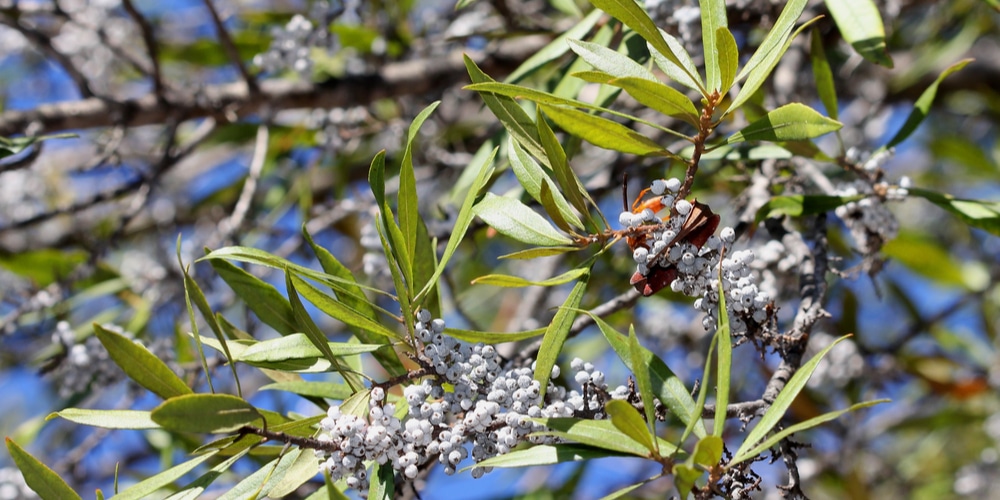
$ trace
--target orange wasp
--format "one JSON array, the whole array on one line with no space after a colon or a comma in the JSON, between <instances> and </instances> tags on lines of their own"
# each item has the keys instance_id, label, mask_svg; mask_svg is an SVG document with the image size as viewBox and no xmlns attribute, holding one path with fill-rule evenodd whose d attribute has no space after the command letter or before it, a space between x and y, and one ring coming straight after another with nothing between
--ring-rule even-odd
<instances>
[{"instance_id":1,"label":"orange wasp","mask_svg":"<svg viewBox=\"0 0 1000 500\"><path fill-rule=\"evenodd\" d=\"M700 249L714 233L720 222L720 216L712 212L710 207L698 201L694 201L686 219L675 237L669 242L661 253L666 252L675 245L682 242L690 243ZM651 296L671 284L677 277L678 271L675 265L664 266L658 263L650 267L645 275L637 270L630 279L630 284L645 296ZM667 208L663 203L660 195L644 201L641 200L651 189L646 187L632 204L631 213L637 214L649 208L655 213ZM626 242L631 250L641 247L649 249L647 242L648 232L642 231L626 237ZM627 211L627 177L626 184L623 188L623 204ZM657 263L659 255L652 261Z\"/></svg>"}]
</instances>

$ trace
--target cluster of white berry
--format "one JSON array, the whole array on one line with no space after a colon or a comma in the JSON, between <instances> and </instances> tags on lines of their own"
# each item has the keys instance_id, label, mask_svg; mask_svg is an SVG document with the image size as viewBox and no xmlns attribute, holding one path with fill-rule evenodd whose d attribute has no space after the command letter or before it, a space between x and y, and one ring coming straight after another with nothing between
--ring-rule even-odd
<instances>
[{"instance_id":1,"label":"cluster of white berry","mask_svg":"<svg viewBox=\"0 0 1000 500\"><path fill-rule=\"evenodd\" d=\"M885 243L892 239L898 234L899 222L886 205L886 201L900 200L907 196L907 188L911 185L908 177L902 177L899 186L892 186L883 181L872 185L862 179L839 187L836 194L844 196L865 195L865 198L842 205L835 210L836 215L843 220L862 253L871 254L878 252Z\"/></svg>"},{"instance_id":2,"label":"cluster of white berry","mask_svg":"<svg viewBox=\"0 0 1000 500\"><path fill-rule=\"evenodd\" d=\"M52 335L52 341L66 349L66 356L64 360L53 373L53 377L58 386L59 395L64 398L85 392L91 387L106 387L122 379L124 374L110 357L107 351L96 336L89 336L82 342L78 343L75 333L67 321L59 321ZM104 325L105 329L122 330L112 325Z\"/></svg>"},{"instance_id":3,"label":"cluster of white berry","mask_svg":"<svg viewBox=\"0 0 1000 500\"><path fill-rule=\"evenodd\" d=\"M312 68L314 63L311 54L312 49L332 50L338 41L330 32L328 26L334 16L343 12L344 6L323 1L314 3L308 18L298 13L283 27L272 28L272 40L268 50L255 56L253 60L254 65L269 73L275 73L291 69L307 80L311 76ZM310 19L320 20L314 24Z\"/></svg>"},{"instance_id":4,"label":"cluster of white berry","mask_svg":"<svg viewBox=\"0 0 1000 500\"><path fill-rule=\"evenodd\" d=\"M637 274L650 281L668 280L656 286L669 286L673 291L697 298L695 308L707 313L702 325L709 330L716 328L719 299L719 279L725 292L732 335L745 335L767 320L766 306L772 301L769 295L758 289L750 264L755 260L753 250L729 251L735 240L735 231L728 227L722 229L719 235L702 235L703 243L696 244L687 240L698 231L691 231L688 237L677 238L686 225L694 224L686 219L703 214L691 214L697 208L685 199L676 199L675 195L681 183L677 178L653 181L649 192L658 197L663 207L677 214L662 221L650 207L638 213L623 211L618 221L627 228L637 229L644 226L653 226L652 230L646 229L644 243L635 247L633 253Z\"/></svg>"},{"instance_id":5,"label":"cluster of white berry","mask_svg":"<svg viewBox=\"0 0 1000 500\"><path fill-rule=\"evenodd\" d=\"M432 318L428 311L420 310L414 330L422 365L432 375L402 390L409 411L403 422L394 416L396 406L387 402L384 389L377 386L372 389L367 418L342 412L339 406L332 406L321 423L320 441L333 444L334 451L316 451L323 461L322 466L336 480L344 477L350 487L360 490L368 488L367 465L391 463L394 470L408 479L416 478L420 466L436 460L447 474L453 474L470 453L475 463L506 453L525 440L536 443L549 442L555 438L530 435L545 428L530 419L581 416L601 418L605 395L619 399L627 397L628 388L620 386L609 392L602 373L591 364L575 358L571 364L575 380L584 391L569 390L549 381L543 407L539 382L534 379L534 366L504 369L501 358L492 345L464 343L444 334L444 320ZM490 471L490 467L472 468L472 476L477 478ZM551 375L553 379L560 376L559 366L554 366Z\"/></svg>"}]
</instances>

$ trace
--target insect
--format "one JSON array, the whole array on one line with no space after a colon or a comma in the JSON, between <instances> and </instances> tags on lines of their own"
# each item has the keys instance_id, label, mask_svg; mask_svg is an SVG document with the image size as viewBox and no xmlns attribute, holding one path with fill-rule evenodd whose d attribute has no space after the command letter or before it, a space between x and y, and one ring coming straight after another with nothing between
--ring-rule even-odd
<instances>
[{"instance_id":1,"label":"insect","mask_svg":"<svg viewBox=\"0 0 1000 500\"><path fill-rule=\"evenodd\" d=\"M714 233L720 223L720 216L712 212L710 207L695 200L683 224L677 234L652 261L657 263L649 268L646 275L637 270L630 279L630 284L645 296L651 296L669 285L677 278L678 272L676 266L672 264L664 266L658 262L663 253L679 243L685 242L691 244L700 249ZM646 188L632 205L632 213L639 213L648 208L655 212L665 208L660 196L644 201L640 201L648 190ZM649 249L647 242L649 232L641 232L625 238L631 250L641 247Z\"/></svg>"}]
</instances>

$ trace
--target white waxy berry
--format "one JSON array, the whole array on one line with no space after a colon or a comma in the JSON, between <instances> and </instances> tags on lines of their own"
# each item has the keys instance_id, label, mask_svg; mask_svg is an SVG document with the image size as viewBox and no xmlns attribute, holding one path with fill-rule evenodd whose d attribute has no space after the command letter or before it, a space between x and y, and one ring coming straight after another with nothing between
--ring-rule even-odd
<instances>
[{"instance_id":1,"label":"white waxy berry","mask_svg":"<svg viewBox=\"0 0 1000 500\"><path fill-rule=\"evenodd\" d=\"M418 313L418 320L423 323L427 323L431 320L432 316L429 310L423 309L421 309Z\"/></svg>"},{"instance_id":2,"label":"white waxy berry","mask_svg":"<svg viewBox=\"0 0 1000 500\"><path fill-rule=\"evenodd\" d=\"M619 214L619 224L624 227L631 227L633 219L633 213L624 211Z\"/></svg>"},{"instance_id":3,"label":"white waxy berry","mask_svg":"<svg viewBox=\"0 0 1000 500\"><path fill-rule=\"evenodd\" d=\"M665 182L666 189L672 192L676 192L680 188L681 184L680 180L676 178L669 178Z\"/></svg>"},{"instance_id":4,"label":"white waxy berry","mask_svg":"<svg viewBox=\"0 0 1000 500\"><path fill-rule=\"evenodd\" d=\"M633 260L637 263L643 264L647 262L647 258L649 254L649 250L641 246L636 248L633 252Z\"/></svg>"},{"instance_id":5,"label":"white waxy berry","mask_svg":"<svg viewBox=\"0 0 1000 500\"><path fill-rule=\"evenodd\" d=\"M680 215L686 215L690 213L692 207L691 203L684 199L676 201L675 208Z\"/></svg>"}]
</instances>

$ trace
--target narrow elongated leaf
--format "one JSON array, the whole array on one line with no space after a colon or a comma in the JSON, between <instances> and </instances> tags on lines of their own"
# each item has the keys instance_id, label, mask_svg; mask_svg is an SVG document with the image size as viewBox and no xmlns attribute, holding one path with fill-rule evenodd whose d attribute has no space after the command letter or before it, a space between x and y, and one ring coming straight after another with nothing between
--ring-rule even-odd
<instances>
[{"instance_id":1,"label":"narrow elongated leaf","mask_svg":"<svg viewBox=\"0 0 1000 500\"><path fill-rule=\"evenodd\" d=\"M355 391L361 390L364 386L363 381L342 362L333 351L325 333L315 324L299 298L299 293L293 282L292 273L286 269L286 285L290 303L296 322L303 334L299 334L287 341L283 342L279 339L275 339L278 343L273 343L274 349L260 350L261 342L245 350L241 358L247 362L262 361L275 361L270 359L256 360L253 356L262 355L266 358L269 351L278 356L284 356L280 361L317 357L321 356L326 359ZM316 351L309 351L309 354L320 353L316 356L304 355L304 349L310 344L315 347ZM358 317L377 324L360 313L356 313ZM328 301L340 305L335 300L328 296L323 295ZM376 345L371 345L372 350L376 349ZM344 310L348 310L347 306L343 306Z\"/></svg>"},{"instance_id":2,"label":"narrow elongated leaf","mask_svg":"<svg viewBox=\"0 0 1000 500\"><path fill-rule=\"evenodd\" d=\"M661 54L665 58L686 74L691 81L697 84L696 88L704 95L708 94L700 84L700 79L696 72L690 72L688 66L683 63L664 39L661 32L643 9L634 0L591 0L593 4L598 8L608 13L636 32L652 46L653 52Z\"/></svg>"},{"instance_id":3,"label":"narrow elongated leaf","mask_svg":"<svg viewBox=\"0 0 1000 500\"><path fill-rule=\"evenodd\" d=\"M223 279L254 313L260 320L282 335L287 335L298 331L293 312L288 300L272 285L242 269L223 260L214 259L209 262L215 271Z\"/></svg>"},{"instance_id":4,"label":"narrow elongated leaf","mask_svg":"<svg viewBox=\"0 0 1000 500\"><path fill-rule=\"evenodd\" d=\"M914 108L901 128L887 144L880 150L894 147L903 141L911 135L923 121L929 112L935 98L939 85L946 77L963 68L973 59L964 59L953 64L943 71L938 77L920 96L915 103Z\"/></svg>"},{"instance_id":5,"label":"narrow elongated leaf","mask_svg":"<svg viewBox=\"0 0 1000 500\"><path fill-rule=\"evenodd\" d=\"M645 419L649 429L650 436L656 437L656 424L655 405L648 365L643 364L642 347L635 334L634 327L630 324L629 333L629 347L630 359L639 361L639 365L634 372L635 379L638 386L644 409ZM652 450L658 456L663 453L658 449L654 438L653 442L656 449Z\"/></svg>"},{"instance_id":6,"label":"narrow elongated leaf","mask_svg":"<svg viewBox=\"0 0 1000 500\"><path fill-rule=\"evenodd\" d=\"M568 39L581 39L595 26L603 14L596 9L591 12L575 26L565 32L526 60L504 80L508 83L516 83L542 66L563 56L569 50Z\"/></svg>"},{"instance_id":7,"label":"narrow elongated leaf","mask_svg":"<svg viewBox=\"0 0 1000 500\"><path fill-rule=\"evenodd\" d=\"M245 349L236 359L245 362L267 362L324 357L326 352L335 357L350 356L374 351L381 346L376 344L338 343L326 342L326 349L321 350L305 334L298 333L288 336L259 342Z\"/></svg>"},{"instance_id":8,"label":"narrow elongated leaf","mask_svg":"<svg viewBox=\"0 0 1000 500\"><path fill-rule=\"evenodd\" d=\"M382 150L374 157L370 167L369 176L369 182L374 195L378 203L378 224L380 239L382 237L385 256L393 273L395 292L399 297L399 303L403 309L404 316L408 316L409 299L412 280L412 268L413 264L412 255L408 251L403 234L396 222L392 209L385 198L384 186L385 150ZM374 183L383 183L381 187L376 187Z\"/></svg>"},{"instance_id":9,"label":"narrow elongated leaf","mask_svg":"<svg viewBox=\"0 0 1000 500\"><path fill-rule=\"evenodd\" d=\"M149 411L129 410L97 410L73 408L69 408L49 414L45 420L50 420L57 416L79 424L111 429L130 429L135 430L160 428L158 424L151 419Z\"/></svg>"},{"instance_id":10,"label":"narrow elongated leaf","mask_svg":"<svg viewBox=\"0 0 1000 500\"><path fill-rule=\"evenodd\" d=\"M727 143L731 144L740 142L761 140L774 141L784 141L810 139L838 130L842 127L841 123L821 115L810 107L800 103L789 103L770 112L763 118L752 123L727 139Z\"/></svg>"},{"instance_id":11,"label":"narrow elongated leaf","mask_svg":"<svg viewBox=\"0 0 1000 500\"><path fill-rule=\"evenodd\" d=\"M613 425L619 430L646 448L649 457L656 453L656 446L648 428L642 417L636 409L627 402L622 400L611 400L605 406L605 410L608 414Z\"/></svg>"},{"instance_id":12,"label":"narrow elongated leaf","mask_svg":"<svg viewBox=\"0 0 1000 500\"><path fill-rule=\"evenodd\" d=\"M508 155L512 169L523 187L535 200L541 203L543 186L553 182L548 175L538 164L517 142L510 138L508 142ZM558 209L558 213L562 219L577 228L583 229L583 224L573 211L571 206L561 192L550 189L552 200ZM553 211L546 207L547 212L552 215Z\"/></svg>"},{"instance_id":13,"label":"narrow elongated leaf","mask_svg":"<svg viewBox=\"0 0 1000 500\"><path fill-rule=\"evenodd\" d=\"M374 307L357 282L352 272L345 266L329 251L315 243L303 224L302 232L304 237L312 248L325 272L343 280L345 284L343 288L334 290L339 300L347 306L374 321L379 321ZM395 350L389 345L385 337L371 334L363 329L353 329L354 334L361 342L370 344L381 343L387 344L374 353L374 357L378 360L381 366L392 376L397 376L406 372Z\"/></svg>"},{"instance_id":14,"label":"narrow elongated leaf","mask_svg":"<svg viewBox=\"0 0 1000 500\"><path fill-rule=\"evenodd\" d=\"M400 168L398 201L399 225L407 251L407 255L412 256L416 255L418 228L420 220L415 176L412 157L413 153L414 141L422 125L441 102L436 101L423 109L412 121L407 134L407 140ZM411 283L411 287L416 285Z\"/></svg>"},{"instance_id":15,"label":"narrow elongated leaf","mask_svg":"<svg viewBox=\"0 0 1000 500\"><path fill-rule=\"evenodd\" d=\"M704 54L706 70L706 85L708 90L715 90L724 91L721 74L725 71L721 67L722 52L725 48L718 46L718 30L724 29L728 32L728 22L726 13L725 0L704 0L699 2L700 8Z\"/></svg>"},{"instance_id":16,"label":"narrow elongated leaf","mask_svg":"<svg viewBox=\"0 0 1000 500\"><path fill-rule=\"evenodd\" d=\"M365 329L371 333L398 340L399 334L387 328L381 324L350 308L324 293L294 273L290 273L290 282L297 292L322 311L334 318L346 324L359 328Z\"/></svg>"},{"instance_id":17,"label":"narrow elongated leaf","mask_svg":"<svg viewBox=\"0 0 1000 500\"><path fill-rule=\"evenodd\" d=\"M576 283L564 302L563 306L556 312L551 322L546 329L536 361L534 379L540 383L540 399L544 399L552 369L554 365L572 326L576 311L579 307L588 283L589 273L581 276L581 280Z\"/></svg>"},{"instance_id":18,"label":"narrow elongated leaf","mask_svg":"<svg viewBox=\"0 0 1000 500\"><path fill-rule=\"evenodd\" d=\"M534 433L531 435L560 437L564 439L607 450L643 457L649 457L649 449L620 430L609 420L599 420L568 418L539 418L532 420L546 426L547 430ZM662 454L676 452L676 447L662 439L656 439Z\"/></svg>"},{"instance_id":19,"label":"narrow elongated leaf","mask_svg":"<svg viewBox=\"0 0 1000 500\"><path fill-rule=\"evenodd\" d=\"M175 432L212 433L231 432L245 425L262 422L263 416L252 405L241 398L226 394L190 394L171 398L163 402L151 412L151 419L164 428Z\"/></svg>"},{"instance_id":20,"label":"narrow elongated leaf","mask_svg":"<svg viewBox=\"0 0 1000 500\"><path fill-rule=\"evenodd\" d=\"M718 315L719 321L717 330L718 340L718 362L716 386L716 407L721 410L714 416L714 436L722 437L726 419L724 409L728 407L731 381L732 351L732 343L730 333L730 325L729 316L720 268L720 278L718 291L719 295L719 305ZM721 442L720 444L720 456L721 454Z\"/></svg>"},{"instance_id":21,"label":"narrow elongated leaf","mask_svg":"<svg viewBox=\"0 0 1000 500\"><path fill-rule=\"evenodd\" d=\"M81 498L65 481L51 469L23 449L9 437L4 439L10 456L22 474L27 485L44 500L72 500Z\"/></svg>"},{"instance_id":22,"label":"narrow elongated leaf","mask_svg":"<svg viewBox=\"0 0 1000 500\"><path fill-rule=\"evenodd\" d=\"M515 450L503 455L496 456L466 468L462 471L476 467L496 467L503 468L526 467L544 465L550 465L567 462L589 460L600 458L623 456L621 453L575 444L558 444L554 445L539 445L524 449Z\"/></svg>"},{"instance_id":23,"label":"narrow elongated leaf","mask_svg":"<svg viewBox=\"0 0 1000 500\"><path fill-rule=\"evenodd\" d=\"M546 286L554 286L568 283L589 272L587 268L576 268L555 277L540 281L533 281L515 276L496 274L492 274L473 279L472 284L478 284L505 287Z\"/></svg>"},{"instance_id":24,"label":"narrow elongated leaf","mask_svg":"<svg viewBox=\"0 0 1000 500\"><path fill-rule=\"evenodd\" d=\"M345 399L351 396L353 392L350 387L344 384L330 382L308 381L292 381L288 382L274 383L262 386L259 390L279 390L309 397L319 397L328 399L341 400Z\"/></svg>"},{"instance_id":25,"label":"narrow elongated leaf","mask_svg":"<svg viewBox=\"0 0 1000 500\"><path fill-rule=\"evenodd\" d=\"M437 282L461 241L464 237L474 216L474 205L479 193L483 189L493 170L492 165L498 149L494 148L492 152L482 165L471 165L467 168L477 168L479 172L469 190L466 194L447 244L440 261L438 262L434 273L425 286L415 298L414 303L418 303Z\"/></svg>"},{"instance_id":26,"label":"narrow elongated leaf","mask_svg":"<svg viewBox=\"0 0 1000 500\"><path fill-rule=\"evenodd\" d=\"M652 81L631 77L613 79L607 82L609 85L620 87L640 103L665 115L678 117L697 127L699 113L690 99L675 89L657 81Z\"/></svg>"},{"instance_id":27,"label":"narrow elongated leaf","mask_svg":"<svg viewBox=\"0 0 1000 500\"><path fill-rule=\"evenodd\" d=\"M548 116L558 125L569 133L586 140L599 147L616 151L640 155L674 156L653 141L642 135L616 122L572 109L538 105L544 112Z\"/></svg>"},{"instance_id":28,"label":"narrow elongated leaf","mask_svg":"<svg viewBox=\"0 0 1000 500\"><path fill-rule=\"evenodd\" d=\"M824 0L842 36L865 59L888 68L893 68L893 62L886 49L885 34L883 23L878 8L872 0Z\"/></svg>"},{"instance_id":29,"label":"narrow elongated leaf","mask_svg":"<svg viewBox=\"0 0 1000 500\"><path fill-rule=\"evenodd\" d=\"M394 471L391 463L376 464L373 471L373 476L367 499L370 500L392 500L394 496Z\"/></svg>"},{"instance_id":30,"label":"narrow elongated leaf","mask_svg":"<svg viewBox=\"0 0 1000 500\"><path fill-rule=\"evenodd\" d=\"M212 451L172 467L160 473L145 479L120 492L114 496L114 500L136 500L144 498L178 480L193 470L204 462L214 457L218 452Z\"/></svg>"},{"instance_id":31,"label":"narrow elongated leaf","mask_svg":"<svg viewBox=\"0 0 1000 500\"><path fill-rule=\"evenodd\" d=\"M575 228L562 216L562 210L571 208L564 198L560 198L563 204L561 206L555 197L559 192L554 190L551 183L547 181L541 186L540 198L539 202L546 213L556 227L565 232L571 234L575 233Z\"/></svg>"},{"instance_id":32,"label":"narrow elongated leaf","mask_svg":"<svg viewBox=\"0 0 1000 500\"><path fill-rule=\"evenodd\" d=\"M542 145L550 162L557 183L572 205L583 215L588 226L597 231L600 227L587 208L587 201L593 206L597 206L582 183L570 167L566 154L560 142L540 112L536 118L536 125Z\"/></svg>"},{"instance_id":33,"label":"narrow elongated leaf","mask_svg":"<svg viewBox=\"0 0 1000 500\"><path fill-rule=\"evenodd\" d=\"M718 51L718 60L720 75L720 85L719 89L722 96L726 95L734 83L736 75L738 69L739 57L738 47L734 37L727 27L718 27L716 33L716 47Z\"/></svg>"},{"instance_id":34,"label":"narrow elongated leaf","mask_svg":"<svg viewBox=\"0 0 1000 500\"><path fill-rule=\"evenodd\" d=\"M676 464L672 471L675 487L681 494L681 496L687 498L692 491L696 482L704 473L702 469L686 464Z\"/></svg>"},{"instance_id":35,"label":"narrow elongated leaf","mask_svg":"<svg viewBox=\"0 0 1000 500\"><path fill-rule=\"evenodd\" d=\"M502 234L522 242L537 245L559 246L572 244L572 240L558 231L536 212L516 199L505 197L501 197L489 193L475 206L474 213L490 226Z\"/></svg>"},{"instance_id":36,"label":"narrow elongated leaf","mask_svg":"<svg viewBox=\"0 0 1000 500\"><path fill-rule=\"evenodd\" d=\"M824 414L810 419L804 422L787 427L769 437L758 445L749 449L742 453L737 453L730 462L726 464L726 468L730 468L746 460L756 456L775 445L782 440L794 433L809 429L838 418L843 414L860 409L891 401L890 399L882 399L872 401L864 402L853 405L849 408Z\"/></svg>"},{"instance_id":37,"label":"narrow elongated leaf","mask_svg":"<svg viewBox=\"0 0 1000 500\"><path fill-rule=\"evenodd\" d=\"M513 342L545 335L546 329L542 328L520 332L487 332L446 328L445 334L460 340L472 343L481 342L488 344L498 344L508 342Z\"/></svg>"},{"instance_id":38,"label":"narrow elongated leaf","mask_svg":"<svg viewBox=\"0 0 1000 500\"><path fill-rule=\"evenodd\" d=\"M570 246L563 246L561 247L549 247L531 248L500 256L498 259L522 259L526 260L563 254L568 252L579 251L583 249L583 247Z\"/></svg>"},{"instance_id":39,"label":"narrow elongated leaf","mask_svg":"<svg viewBox=\"0 0 1000 500\"><path fill-rule=\"evenodd\" d=\"M301 486L314 477L320 472L319 461L315 453L307 451L298 454L294 461L284 474L281 480L271 488L268 494L269 498L282 498L293 493Z\"/></svg>"},{"instance_id":40,"label":"narrow elongated leaf","mask_svg":"<svg viewBox=\"0 0 1000 500\"><path fill-rule=\"evenodd\" d=\"M167 498L171 500L193 500L201 496L205 489L209 486L225 472L229 470L240 459L250 452L251 448L248 447L234 452L232 456L214 466L198 478L183 487L183 489ZM260 439L258 436L246 436L255 438Z\"/></svg>"},{"instance_id":41,"label":"narrow elongated leaf","mask_svg":"<svg viewBox=\"0 0 1000 500\"><path fill-rule=\"evenodd\" d=\"M634 362L631 356L631 350L626 336L618 332L600 317L587 313L592 317L604 336L628 369L634 373L637 366L644 365L648 367L652 389L662 403L686 425L695 420L694 432L697 437L703 437L708 434L701 419L701 414L695 410L695 402L690 393L683 383L667 366L660 358L640 345L640 350L644 359Z\"/></svg>"},{"instance_id":42,"label":"narrow elongated leaf","mask_svg":"<svg viewBox=\"0 0 1000 500\"><path fill-rule=\"evenodd\" d=\"M661 36L677 58L677 64L661 54L650 44L647 45L656 65L671 79L691 89L704 94L703 87L698 76L698 70L690 55L679 40L663 30L658 30Z\"/></svg>"},{"instance_id":43,"label":"narrow elongated leaf","mask_svg":"<svg viewBox=\"0 0 1000 500\"><path fill-rule=\"evenodd\" d=\"M790 43L795 22L801 14L808 0L790 0L785 6L774 25L765 37L761 44L737 76L736 81L741 81L746 77L746 81L726 112L727 114L738 108L745 102L760 88L784 53Z\"/></svg>"},{"instance_id":44,"label":"narrow elongated leaf","mask_svg":"<svg viewBox=\"0 0 1000 500\"><path fill-rule=\"evenodd\" d=\"M113 361L136 383L165 399L192 393L191 389L162 361L143 346L120 334L103 328L95 323L93 327L96 335L109 354Z\"/></svg>"},{"instance_id":45,"label":"narrow elongated leaf","mask_svg":"<svg viewBox=\"0 0 1000 500\"><path fill-rule=\"evenodd\" d=\"M486 104L502 124L509 134L513 137L534 157L547 164L546 156L538 138L538 133L534 122L515 100L509 97L500 95L481 93L481 96ZM464 57L467 70L473 83L491 83L496 81L486 75L467 55Z\"/></svg>"},{"instance_id":46,"label":"narrow elongated leaf","mask_svg":"<svg viewBox=\"0 0 1000 500\"><path fill-rule=\"evenodd\" d=\"M739 457L759 443L774 427L784 415L787 409L805 386L809 378L824 356L838 344L851 336L847 335L837 339L808 361L801 366L789 380L757 424L747 435L743 443L733 457Z\"/></svg>"},{"instance_id":47,"label":"narrow elongated leaf","mask_svg":"<svg viewBox=\"0 0 1000 500\"><path fill-rule=\"evenodd\" d=\"M656 82L656 77L645 67L624 55L599 44L575 40L568 40L569 45L572 50L594 68L617 78L631 77Z\"/></svg>"},{"instance_id":48,"label":"narrow elongated leaf","mask_svg":"<svg viewBox=\"0 0 1000 500\"><path fill-rule=\"evenodd\" d=\"M305 451L301 449L295 449L285 455L281 456L262 466L255 472L242 480L230 490L220 496L217 500L243 500L249 498L258 498L268 494L273 487L280 483L287 471L295 462L299 454Z\"/></svg>"},{"instance_id":49,"label":"narrow elongated leaf","mask_svg":"<svg viewBox=\"0 0 1000 500\"><path fill-rule=\"evenodd\" d=\"M956 198L952 195L919 188L908 188L909 194L924 198L958 217L971 226L986 230L992 234L1000 236L1000 202L991 202Z\"/></svg>"},{"instance_id":50,"label":"narrow elongated leaf","mask_svg":"<svg viewBox=\"0 0 1000 500\"><path fill-rule=\"evenodd\" d=\"M824 213L851 202L863 199L864 195L842 196L820 195L783 195L773 197L758 210L755 219L755 225L768 218L785 215L794 217Z\"/></svg>"},{"instance_id":51,"label":"narrow elongated leaf","mask_svg":"<svg viewBox=\"0 0 1000 500\"><path fill-rule=\"evenodd\" d=\"M836 93L832 71L824 49L821 36L818 29L813 29L811 33L811 41L810 50L813 73L819 97L824 106L828 116L835 120L839 120L839 111Z\"/></svg>"}]
</instances>

